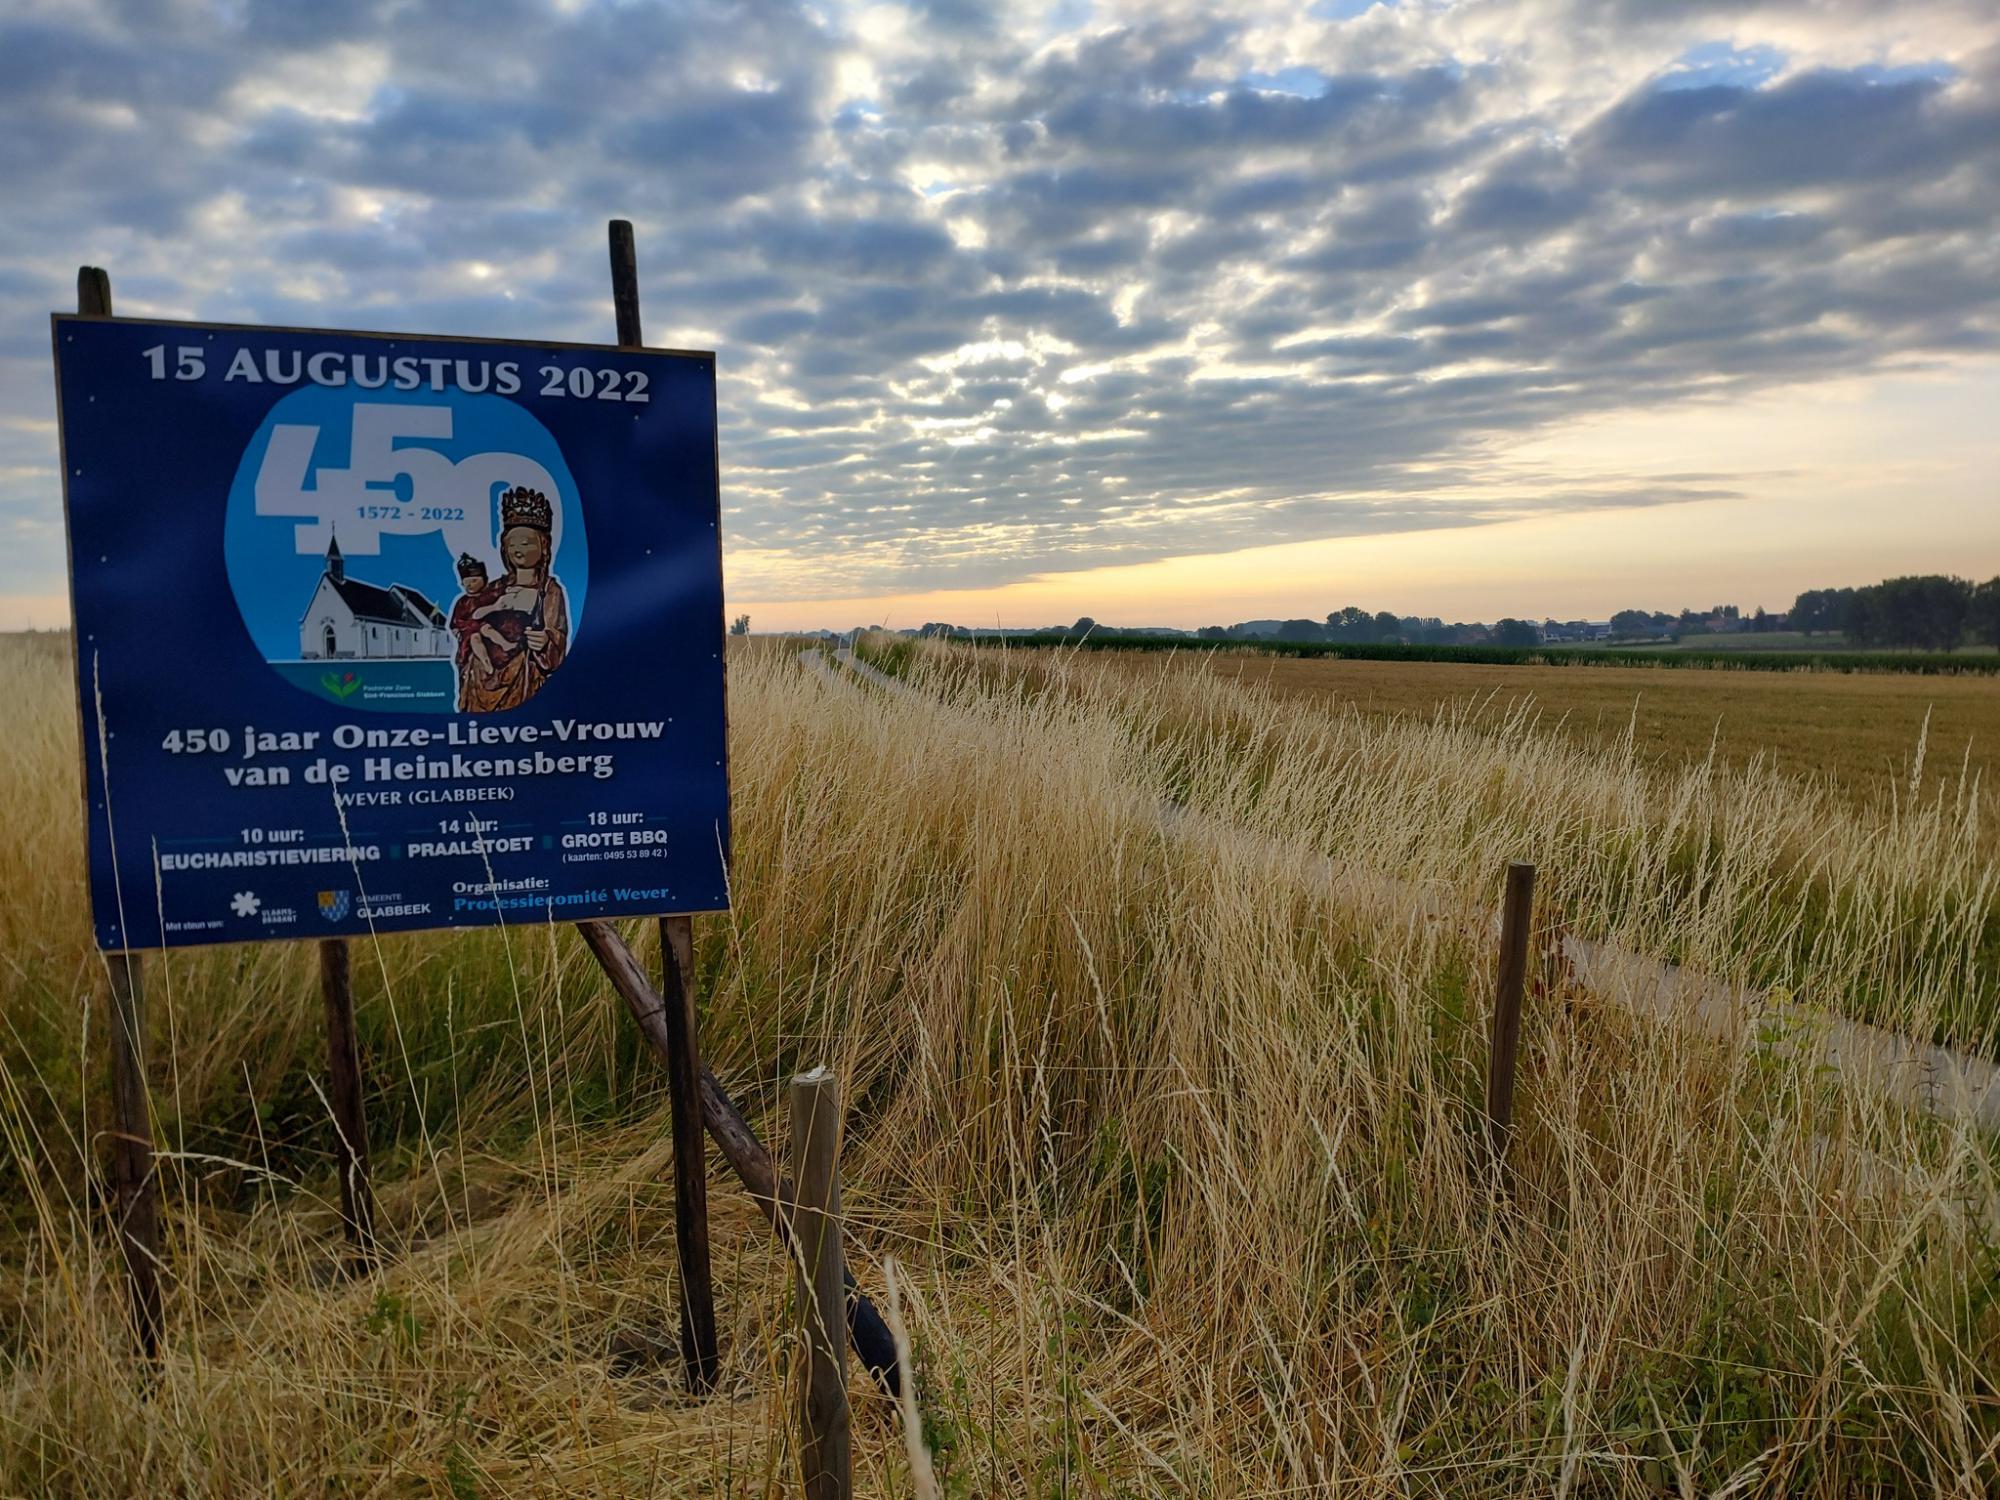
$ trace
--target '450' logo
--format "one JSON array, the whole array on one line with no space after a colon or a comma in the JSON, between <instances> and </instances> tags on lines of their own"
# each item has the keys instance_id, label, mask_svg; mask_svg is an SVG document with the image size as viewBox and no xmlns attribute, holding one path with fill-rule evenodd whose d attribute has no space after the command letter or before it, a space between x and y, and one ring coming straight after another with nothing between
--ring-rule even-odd
<instances>
[{"instance_id":1,"label":"'450' logo","mask_svg":"<svg viewBox=\"0 0 2000 1500\"><path fill-rule=\"evenodd\" d=\"M449 444L455 428L452 406L357 402L351 407L347 466L313 465L322 430L318 425L279 423L273 427L255 480L255 510L259 516L311 518L298 528L294 546L300 555L324 553L336 530L340 544L350 554L377 554L382 534L419 535L442 532L450 552L490 553L494 539L493 496L499 490L520 485L556 499L561 489L545 466L524 454L501 451L476 452L455 461L433 444ZM563 508L556 505L551 542L559 547Z\"/></svg>"}]
</instances>

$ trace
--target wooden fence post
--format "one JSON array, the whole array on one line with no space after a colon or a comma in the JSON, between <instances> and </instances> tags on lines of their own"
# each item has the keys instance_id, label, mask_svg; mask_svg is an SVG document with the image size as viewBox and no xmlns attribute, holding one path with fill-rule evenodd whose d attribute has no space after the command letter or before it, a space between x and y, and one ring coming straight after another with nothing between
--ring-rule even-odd
<instances>
[{"instance_id":1,"label":"wooden fence post","mask_svg":"<svg viewBox=\"0 0 2000 1500\"><path fill-rule=\"evenodd\" d=\"M375 1259L375 1205L372 1190L362 1081L354 1019L349 947L346 939L330 938L318 942L326 1026L330 1105L334 1121L343 1223L351 1245L364 1263Z\"/></svg>"},{"instance_id":2,"label":"wooden fence post","mask_svg":"<svg viewBox=\"0 0 2000 1500\"><path fill-rule=\"evenodd\" d=\"M805 1361L799 1382L800 1458L806 1500L847 1500L851 1495L851 1421L845 1381L845 1341L833 1331L842 1325L844 1298L838 1172L840 1113L838 1082L823 1068L795 1077L790 1084L791 1152L796 1198L791 1208L795 1248L795 1314Z\"/></svg>"},{"instance_id":3,"label":"wooden fence post","mask_svg":"<svg viewBox=\"0 0 2000 1500\"><path fill-rule=\"evenodd\" d=\"M713 1388L719 1368L706 1193L706 1147L700 1091L701 1064L694 997L692 921L687 915L660 918L661 977L672 1133L674 1141L675 1211L681 1346L690 1388L702 1394ZM617 339L621 348L644 347L633 230L629 220L612 220L609 226L610 267Z\"/></svg>"},{"instance_id":4,"label":"wooden fence post","mask_svg":"<svg viewBox=\"0 0 2000 1500\"><path fill-rule=\"evenodd\" d=\"M120 1248L127 1274L135 1333L144 1356L156 1358L163 1319L159 1273L162 1263L160 1196L146 1078L143 968L141 954L127 951L104 954L109 978L111 1077L115 1129L112 1170ZM109 317L114 314L109 274L100 267L82 266L77 277L77 311L83 317Z\"/></svg>"},{"instance_id":5,"label":"wooden fence post","mask_svg":"<svg viewBox=\"0 0 2000 1500\"><path fill-rule=\"evenodd\" d=\"M1511 1134L1519 1038L1536 869L1532 863L1517 861L1509 863L1506 877L1497 983L1492 1021L1486 1093L1486 1122L1489 1165L1504 1179Z\"/></svg>"}]
</instances>

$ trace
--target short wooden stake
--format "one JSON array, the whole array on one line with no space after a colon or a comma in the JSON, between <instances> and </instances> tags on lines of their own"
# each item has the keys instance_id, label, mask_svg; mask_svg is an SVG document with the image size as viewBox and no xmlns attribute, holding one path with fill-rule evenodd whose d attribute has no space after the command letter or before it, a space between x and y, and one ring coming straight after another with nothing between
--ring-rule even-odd
<instances>
[{"instance_id":1,"label":"short wooden stake","mask_svg":"<svg viewBox=\"0 0 2000 1500\"><path fill-rule=\"evenodd\" d=\"M1504 1182L1511 1135L1520 1028L1536 869L1532 863L1515 861L1507 867L1498 973L1491 1031L1486 1094L1486 1125L1489 1162Z\"/></svg>"},{"instance_id":2,"label":"short wooden stake","mask_svg":"<svg viewBox=\"0 0 2000 1500\"><path fill-rule=\"evenodd\" d=\"M369 1161L362 1077L354 1018L349 949L346 939L332 938L318 941L328 1051L329 1100L336 1132L335 1157L339 1172L342 1215L347 1237L361 1261L372 1262L376 1254L374 1202Z\"/></svg>"},{"instance_id":3,"label":"short wooden stake","mask_svg":"<svg viewBox=\"0 0 2000 1500\"><path fill-rule=\"evenodd\" d=\"M162 1262L160 1195L146 1081L143 971L138 953L116 952L105 955L109 971L111 1076L115 1125L113 1171L119 1240L128 1281L134 1329L141 1351L149 1361L157 1356L162 1324L162 1307L159 1273Z\"/></svg>"},{"instance_id":4,"label":"short wooden stake","mask_svg":"<svg viewBox=\"0 0 2000 1500\"><path fill-rule=\"evenodd\" d=\"M851 1418L845 1381L845 1340L833 1331L844 1321L838 1168L840 1117L838 1082L824 1069L794 1077L790 1086L791 1157L796 1199L791 1208L795 1246L795 1313L805 1363L799 1381L800 1459L806 1500L848 1500L852 1492Z\"/></svg>"}]
</instances>

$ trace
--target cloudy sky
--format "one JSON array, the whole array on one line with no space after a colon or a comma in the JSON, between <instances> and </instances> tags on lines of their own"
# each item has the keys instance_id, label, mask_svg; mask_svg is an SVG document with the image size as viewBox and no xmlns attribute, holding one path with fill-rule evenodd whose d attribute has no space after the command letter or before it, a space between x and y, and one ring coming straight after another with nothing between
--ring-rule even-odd
<instances>
[{"instance_id":1,"label":"cloudy sky","mask_svg":"<svg viewBox=\"0 0 2000 1500\"><path fill-rule=\"evenodd\" d=\"M2000 14L1990 0L1706 5L1685 0L1320 0L1314 4L660 4L567 0L0 0L0 627L67 617L46 312L72 306L78 263L108 265L124 314L608 341L604 220L635 220L650 339L720 351L728 595L762 627L1104 618L1188 625L1360 605L1457 617L1788 600L1799 588L1913 570L2000 573Z\"/></svg>"}]
</instances>

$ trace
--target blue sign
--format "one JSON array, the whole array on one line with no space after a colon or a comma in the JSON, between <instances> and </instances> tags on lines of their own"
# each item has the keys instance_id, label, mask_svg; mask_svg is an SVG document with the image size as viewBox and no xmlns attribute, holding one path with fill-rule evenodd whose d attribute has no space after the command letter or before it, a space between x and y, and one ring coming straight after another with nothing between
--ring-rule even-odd
<instances>
[{"instance_id":1,"label":"blue sign","mask_svg":"<svg viewBox=\"0 0 2000 1500\"><path fill-rule=\"evenodd\" d=\"M94 930L106 951L726 908L728 816L714 358L710 354L57 316L54 331L80 699Z\"/></svg>"}]
</instances>

